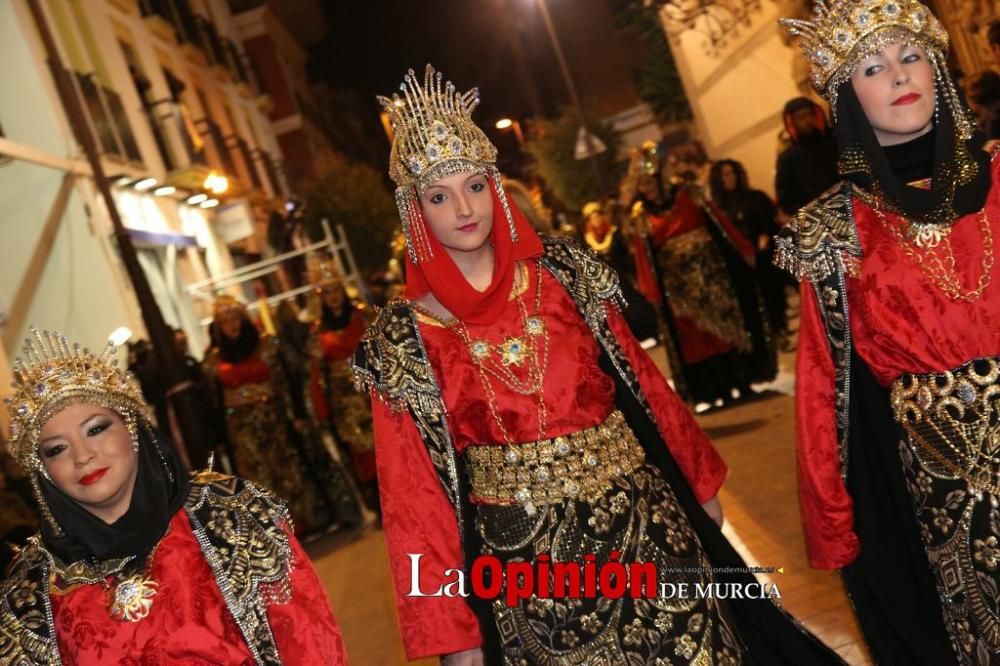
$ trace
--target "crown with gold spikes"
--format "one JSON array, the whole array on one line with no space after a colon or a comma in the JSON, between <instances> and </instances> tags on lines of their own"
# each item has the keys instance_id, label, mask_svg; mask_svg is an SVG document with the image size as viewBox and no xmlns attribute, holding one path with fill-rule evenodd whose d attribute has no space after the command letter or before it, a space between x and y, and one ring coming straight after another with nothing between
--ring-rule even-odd
<instances>
[{"instance_id":1,"label":"crown with gold spikes","mask_svg":"<svg viewBox=\"0 0 1000 666\"><path fill-rule=\"evenodd\" d=\"M324 291L335 288L344 286L344 279L336 262L331 257L315 257L310 260L306 273L307 280L314 287L316 291Z\"/></svg>"},{"instance_id":2,"label":"crown with gold spikes","mask_svg":"<svg viewBox=\"0 0 1000 666\"><path fill-rule=\"evenodd\" d=\"M70 345L66 337L50 331L40 331L32 327L30 338L26 339L22 357L14 365L13 395L5 400L10 416L10 447L15 458L26 471L41 470L41 463L37 449L39 432L49 418L68 405L75 403L92 403L117 412L133 425L137 417L149 421L149 411L138 383L128 371L117 368L116 345L111 341L100 354L95 354L77 344Z\"/></svg>"},{"instance_id":3,"label":"crown with gold spikes","mask_svg":"<svg viewBox=\"0 0 1000 666\"><path fill-rule=\"evenodd\" d=\"M422 187L446 175L454 173L482 170L484 166L495 164L498 151L484 133L471 119L472 112L479 104L478 88L460 94L450 81L444 82L441 73L428 64L421 84L412 68L408 71L398 92L390 98L382 96L377 97L389 118L394 136L390 158L389 175L398 186L416 185Z\"/></svg>"},{"instance_id":4,"label":"crown with gold spikes","mask_svg":"<svg viewBox=\"0 0 1000 666\"><path fill-rule=\"evenodd\" d=\"M213 304L213 316L216 318L232 314L238 314L242 315L246 313L246 306L236 298L228 294L222 294L217 297Z\"/></svg>"},{"instance_id":5,"label":"crown with gold spikes","mask_svg":"<svg viewBox=\"0 0 1000 666\"><path fill-rule=\"evenodd\" d=\"M942 59L947 52L949 39L946 31L926 6L915 0L815 0L813 19L808 20L780 19L780 23L788 29L789 33L800 38L800 45L811 65L811 80L817 91L835 106L836 91L842 83L850 78L857 63L893 43L900 42L919 45L930 53L936 52Z\"/></svg>"}]
</instances>

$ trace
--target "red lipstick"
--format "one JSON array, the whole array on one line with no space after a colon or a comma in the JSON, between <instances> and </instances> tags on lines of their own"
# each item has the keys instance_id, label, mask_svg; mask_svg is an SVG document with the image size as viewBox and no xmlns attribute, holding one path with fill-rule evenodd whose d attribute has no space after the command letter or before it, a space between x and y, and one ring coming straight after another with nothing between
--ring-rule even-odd
<instances>
[{"instance_id":1,"label":"red lipstick","mask_svg":"<svg viewBox=\"0 0 1000 666\"><path fill-rule=\"evenodd\" d=\"M920 99L922 95L915 93L910 93L900 97L891 104L894 106L902 106L911 104L915 102Z\"/></svg>"},{"instance_id":2,"label":"red lipstick","mask_svg":"<svg viewBox=\"0 0 1000 666\"><path fill-rule=\"evenodd\" d=\"M105 475L109 469L108 467L96 470L82 477L79 481L80 485L88 486L93 484L100 480Z\"/></svg>"},{"instance_id":3,"label":"red lipstick","mask_svg":"<svg viewBox=\"0 0 1000 666\"><path fill-rule=\"evenodd\" d=\"M473 222L462 226L457 229L460 231L467 232L475 229L478 227L478 223Z\"/></svg>"}]
</instances>

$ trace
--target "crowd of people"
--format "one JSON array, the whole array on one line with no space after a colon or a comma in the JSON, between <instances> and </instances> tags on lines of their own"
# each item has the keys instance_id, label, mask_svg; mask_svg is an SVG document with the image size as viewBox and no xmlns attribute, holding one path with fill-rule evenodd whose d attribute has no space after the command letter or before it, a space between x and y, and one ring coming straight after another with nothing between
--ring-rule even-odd
<instances>
[{"instance_id":1,"label":"crowd of people","mask_svg":"<svg viewBox=\"0 0 1000 666\"><path fill-rule=\"evenodd\" d=\"M960 83L945 66L949 35L917 0L849 0L819 5L811 19L782 21L802 42L816 90L832 112L806 96L787 103L773 199L749 183L745 166L732 158L709 162L696 145L674 153L650 142L633 153L618 199L584 205L579 226L552 223L528 188L499 175L496 148L472 117L479 95L461 92L428 65L422 76L410 71L395 95L379 98L394 134L389 166L402 226L398 258L372 285L377 308L354 298L328 256L301 262L311 288L308 299L257 312L229 294L216 299L204 360L191 357L183 331L174 332L216 467L193 470L175 432L167 388L146 343L131 345L128 372L117 368L114 344L96 355L51 332L33 331L15 368L9 440L0 461L0 527L23 547L1 553L10 562L0 592L0 663L347 663L340 631L299 537L358 527L374 512L384 529L403 644L409 658L439 657L446 666L523 663L840 664L839 657L766 595L668 597L604 594L624 581L600 574L599 591L555 597L522 586L525 565L548 582L553 561L629 567L652 563L670 580L701 589L758 584L723 532L719 493L728 469L689 409L755 398L752 385L775 378L778 349L789 333L785 269L800 286L796 403L799 496L809 562L813 567L841 570L869 652L878 664L1000 664L1000 459L996 456L1000 288L992 282L1000 168L988 147L998 79L987 72ZM453 572L477 571L484 562L519 576L483 579L496 595L412 593L454 586ZM664 346L672 385L645 352L646 343Z\"/></svg>"}]
</instances>

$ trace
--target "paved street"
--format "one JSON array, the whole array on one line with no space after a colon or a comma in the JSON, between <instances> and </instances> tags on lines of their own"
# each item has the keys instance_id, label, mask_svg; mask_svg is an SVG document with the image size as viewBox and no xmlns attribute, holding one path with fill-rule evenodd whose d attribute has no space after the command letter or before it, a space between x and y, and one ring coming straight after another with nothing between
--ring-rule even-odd
<instances>
[{"instance_id":1,"label":"paved street","mask_svg":"<svg viewBox=\"0 0 1000 666\"><path fill-rule=\"evenodd\" d=\"M701 415L697 417L729 464L730 474L720 496L726 516L726 533L751 565L784 567L784 573L766 578L779 586L785 607L851 664L869 664L838 574L809 569L806 563L795 486L793 399L791 395L794 354L784 354L781 359L782 371L764 399ZM353 664L406 664L399 641L382 532L371 529L347 544L337 544L334 539L312 545L310 549L332 602ZM662 368L664 364L661 348L650 352Z\"/></svg>"}]
</instances>

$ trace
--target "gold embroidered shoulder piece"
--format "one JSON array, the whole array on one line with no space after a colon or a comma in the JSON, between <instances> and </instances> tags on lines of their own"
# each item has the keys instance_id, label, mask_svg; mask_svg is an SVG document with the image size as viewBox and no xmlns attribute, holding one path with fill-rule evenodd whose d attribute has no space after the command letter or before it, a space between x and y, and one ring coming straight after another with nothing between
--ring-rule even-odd
<instances>
[{"instance_id":1,"label":"gold embroidered shoulder piece","mask_svg":"<svg viewBox=\"0 0 1000 666\"><path fill-rule=\"evenodd\" d=\"M580 245L571 239L556 235L547 235L542 238L545 249L542 264L563 284L578 307L589 327L596 330L606 317L605 305L610 302L619 307L623 307L625 303L617 273L591 250Z\"/></svg>"},{"instance_id":2,"label":"gold embroidered shoulder piece","mask_svg":"<svg viewBox=\"0 0 1000 666\"><path fill-rule=\"evenodd\" d=\"M790 272L797 279L818 283L842 269L848 269L861 255L861 248L853 216L853 187L847 180L839 183L802 209L775 238L775 249L774 264Z\"/></svg>"},{"instance_id":3,"label":"gold embroidered shoulder piece","mask_svg":"<svg viewBox=\"0 0 1000 666\"><path fill-rule=\"evenodd\" d=\"M62 664L54 634L48 587L52 562L46 552L40 548L35 536L19 553L7 572L7 577L0 586L0 666L48 666Z\"/></svg>"},{"instance_id":4,"label":"gold embroidered shoulder piece","mask_svg":"<svg viewBox=\"0 0 1000 666\"><path fill-rule=\"evenodd\" d=\"M440 410L441 398L432 367L424 349L413 311L408 302L395 299L382 309L363 337L355 356L353 364L356 389L365 392L374 392L377 397L387 402L397 411L408 405L413 411Z\"/></svg>"},{"instance_id":5,"label":"gold embroidered shoulder piece","mask_svg":"<svg viewBox=\"0 0 1000 666\"><path fill-rule=\"evenodd\" d=\"M291 598L290 578L293 564L289 535L293 526L286 507L270 493L250 481L209 471L194 474L185 508L190 520L194 534L209 565L225 601L258 665L275 666L281 661L267 615L267 607L272 604L287 603Z\"/></svg>"}]
</instances>

